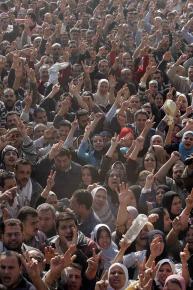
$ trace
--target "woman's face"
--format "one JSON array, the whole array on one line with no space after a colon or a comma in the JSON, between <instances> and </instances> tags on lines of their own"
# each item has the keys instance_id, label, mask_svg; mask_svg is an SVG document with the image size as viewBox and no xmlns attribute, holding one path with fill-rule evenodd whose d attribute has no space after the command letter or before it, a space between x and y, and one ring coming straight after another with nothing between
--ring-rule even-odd
<instances>
[{"instance_id":1,"label":"woman's face","mask_svg":"<svg viewBox=\"0 0 193 290\"><path fill-rule=\"evenodd\" d=\"M159 94L157 94L155 98L155 103L158 108L161 108L163 105L163 96Z\"/></svg>"},{"instance_id":2,"label":"woman's face","mask_svg":"<svg viewBox=\"0 0 193 290\"><path fill-rule=\"evenodd\" d=\"M94 208L99 210L104 207L105 204L107 200L107 196L106 192L102 189L99 189L96 193L93 200L93 206Z\"/></svg>"},{"instance_id":3,"label":"woman's face","mask_svg":"<svg viewBox=\"0 0 193 290\"><path fill-rule=\"evenodd\" d=\"M88 168L84 168L83 170L82 168L82 180L84 184L84 185L88 186L88 185L92 184L92 178L90 170Z\"/></svg>"},{"instance_id":4,"label":"woman's face","mask_svg":"<svg viewBox=\"0 0 193 290\"><path fill-rule=\"evenodd\" d=\"M166 285L163 289L164 290L182 290L182 289L179 285L178 283L172 281L168 281Z\"/></svg>"},{"instance_id":5,"label":"woman's face","mask_svg":"<svg viewBox=\"0 0 193 290\"><path fill-rule=\"evenodd\" d=\"M108 181L108 186L109 186L111 190L115 191L118 187L120 183L120 174L119 176L118 172L112 171L109 176Z\"/></svg>"},{"instance_id":6,"label":"woman's face","mask_svg":"<svg viewBox=\"0 0 193 290\"><path fill-rule=\"evenodd\" d=\"M180 198L181 197L175 196L172 201L171 209L171 213L176 216L178 216L181 212L182 207L182 203Z\"/></svg>"},{"instance_id":7,"label":"woman's face","mask_svg":"<svg viewBox=\"0 0 193 290\"><path fill-rule=\"evenodd\" d=\"M124 287L126 281L125 280L125 274L122 268L118 266L115 266L111 268L109 278L109 283L112 288L117 290L123 288L123 285Z\"/></svg>"},{"instance_id":8,"label":"woman's face","mask_svg":"<svg viewBox=\"0 0 193 290\"><path fill-rule=\"evenodd\" d=\"M118 113L117 116L117 120L121 128L125 127L126 125L127 117L126 119L126 114L124 113Z\"/></svg>"},{"instance_id":9,"label":"woman's face","mask_svg":"<svg viewBox=\"0 0 193 290\"><path fill-rule=\"evenodd\" d=\"M164 210L164 232L167 233L171 230L171 224L172 222L169 215L168 211L165 209Z\"/></svg>"},{"instance_id":10,"label":"woman's face","mask_svg":"<svg viewBox=\"0 0 193 290\"><path fill-rule=\"evenodd\" d=\"M132 111L136 111L140 109L140 99L136 96L132 96L130 99L130 107L134 110Z\"/></svg>"},{"instance_id":11,"label":"woman's face","mask_svg":"<svg viewBox=\"0 0 193 290\"><path fill-rule=\"evenodd\" d=\"M165 193L165 192L162 188L158 188L156 191L156 203L161 206L162 204L163 197Z\"/></svg>"},{"instance_id":12,"label":"woman's face","mask_svg":"<svg viewBox=\"0 0 193 290\"><path fill-rule=\"evenodd\" d=\"M179 110L183 112L186 111L187 106L188 108L188 103L186 97L182 96L179 96L177 99L176 104L177 102Z\"/></svg>"},{"instance_id":13,"label":"woman's face","mask_svg":"<svg viewBox=\"0 0 193 290\"><path fill-rule=\"evenodd\" d=\"M159 252L159 256L158 254L159 257L163 252L164 250L164 245L165 247L164 243L163 238L160 234L156 234L154 237L154 239L158 237L159 237L157 247Z\"/></svg>"},{"instance_id":14,"label":"woman's face","mask_svg":"<svg viewBox=\"0 0 193 290\"><path fill-rule=\"evenodd\" d=\"M169 276L173 274L172 271L171 267L169 263L164 263L162 266L161 265L157 274L157 278L159 282L163 285L164 285L167 278Z\"/></svg>"},{"instance_id":15,"label":"woman's face","mask_svg":"<svg viewBox=\"0 0 193 290\"><path fill-rule=\"evenodd\" d=\"M110 233L105 230L102 230L100 233L100 235L98 239L98 245L103 249L108 249L110 246L111 242L111 238L109 234Z\"/></svg>"},{"instance_id":16,"label":"woman's face","mask_svg":"<svg viewBox=\"0 0 193 290\"><path fill-rule=\"evenodd\" d=\"M185 149L189 149L193 147L193 135L192 134L188 134L184 137L183 138L183 142Z\"/></svg>"},{"instance_id":17,"label":"woman's face","mask_svg":"<svg viewBox=\"0 0 193 290\"><path fill-rule=\"evenodd\" d=\"M156 162L155 157L151 154L146 154L144 161L144 169L149 171L152 172L156 169Z\"/></svg>"},{"instance_id":18,"label":"woman's face","mask_svg":"<svg viewBox=\"0 0 193 290\"><path fill-rule=\"evenodd\" d=\"M102 95L106 95L107 94L109 89L109 85L105 82L102 82L100 85L99 89L99 93Z\"/></svg>"}]
</instances>

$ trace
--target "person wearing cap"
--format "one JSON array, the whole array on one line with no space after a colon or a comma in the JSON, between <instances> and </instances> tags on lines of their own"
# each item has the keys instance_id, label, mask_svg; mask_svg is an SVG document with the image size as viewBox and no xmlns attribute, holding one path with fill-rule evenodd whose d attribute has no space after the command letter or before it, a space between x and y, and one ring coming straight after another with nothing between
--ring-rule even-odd
<instances>
[{"instance_id":1,"label":"person wearing cap","mask_svg":"<svg viewBox=\"0 0 193 290\"><path fill-rule=\"evenodd\" d=\"M10 171L14 172L15 171L15 167L17 160L19 156L18 154L18 150L13 146L9 145L6 145L4 149L2 150L1 157L1 161L2 163L1 168L8 170L6 171Z\"/></svg>"}]
</instances>

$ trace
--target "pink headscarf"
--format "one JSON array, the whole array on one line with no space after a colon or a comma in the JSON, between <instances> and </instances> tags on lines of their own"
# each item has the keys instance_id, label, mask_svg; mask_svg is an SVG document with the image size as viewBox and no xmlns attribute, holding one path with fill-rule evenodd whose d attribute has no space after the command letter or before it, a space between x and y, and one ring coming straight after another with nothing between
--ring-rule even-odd
<instances>
[{"instance_id":1,"label":"pink headscarf","mask_svg":"<svg viewBox=\"0 0 193 290\"><path fill-rule=\"evenodd\" d=\"M180 283L181 287L182 290L186 290L185 280L184 279L181 275L175 274L168 276L165 282L164 288L165 290L165 286L166 288L168 282L172 280L176 280Z\"/></svg>"}]
</instances>

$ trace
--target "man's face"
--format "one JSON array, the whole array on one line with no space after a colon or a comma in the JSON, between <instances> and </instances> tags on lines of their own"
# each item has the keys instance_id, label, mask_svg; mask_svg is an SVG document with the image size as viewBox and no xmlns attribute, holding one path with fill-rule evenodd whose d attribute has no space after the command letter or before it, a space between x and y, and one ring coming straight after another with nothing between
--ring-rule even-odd
<instances>
[{"instance_id":1,"label":"man's face","mask_svg":"<svg viewBox=\"0 0 193 290\"><path fill-rule=\"evenodd\" d=\"M4 180L3 192L4 191L5 191L14 187L17 185L16 180L14 177L12 178L8 178Z\"/></svg>"},{"instance_id":2,"label":"man's face","mask_svg":"<svg viewBox=\"0 0 193 290\"><path fill-rule=\"evenodd\" d=\"M72 241L73 237L75 231L77 231L77 226L74 221L69 219L70 220L60 221L58 229L58 234L59 236L61 241L65 243L66 243L66 239L68 241Z\"/></svg>"},{"instance_id":3,"label":"man's face","mask_svg":"<svg viewBox=\"0 0 193 290\"><path fill-rule=\"evenodd\" d=\"M16 251L21 249L21 247L23 240L23 236L21 228L19 225L16 225L12 226L9 225L5 226L5 231L2 238L3 239L3 243L5 247L9 250L14 250Z\"/></svg>"},{"instance_id":4,"label":"man's face","mask_svg":"<svg viewBox=\"0 0 193 290\"><path fill-rule=\"evenodd\" d=\"M89 119L89 115L83 115L85 116L80 116L78 120L79 124L80 127L85 128L87 126Z\"/></svg>"},{"instance_id":5,"label":"man's face","mask_svg":"<svg viewBox=\"0 0 193 290\"><path fill-rule=\"evenodd\" d=\"M61 140L65 141L69 133L70 129L68 126L60 126L58 130L60 139Z\"/></svg>"},{"instance_id":6,"label":"man's face","mask_svg":"<svg viewBox=\"0 0 193 290\"><path fill-rule=\"evenodd\" d=\"M177 165L173 167L173 178L176 182L177 181L181 180L184 169L184 166L180 165L182 166L177 166Z\"/></svg>"},{"instance_id":7,"label":"man's face","mask_svg":"<svg viewBox=\"0 0 193 290\"><path fill-rule=\"evenodd\" d=\"M192 81L193 83L193 68L191 66L188 71L188 76L191 82Z\"/></svg>"},{"instance_id":8,"label":"man's face","mask_svg":"<svg viewBox=\"0 0 193 290\"><path fill-rule=\"evenodd\" d=\"M94 136L93 139L93 146L94 150L99 151L103 150L104 146L104 141L102 136Z\"/></svg>"},{"instance_id":9,"label":"man's face","mask_svg":"<svg viewBox=\"0 0 193 290\"><path fill-rule=\"evenodd\" d=\"M144 129L145 123L147 119L147 116L144 114L140 114L138 115L137 116L135 122L136 128L140 131L142 131Z\"/></svg>"},{"instance_id":10,"label":"man's face","mask_svg":"<svg viewBox=\"0 0 193 290\"><path fill-rule=\"evenodd\" d=\"M81 272L82 271L73 267L67 267L65 273L66 271L67 280L68 290L80 290L82 282Z\"/></svg>"},{"instance_id":11,"label":"man's face","mask_svg":"<svg viewBox=\"0 0 193 290\"><path fill-rule=\"evenodd\" d=\"M43 68L42 70L41 68L40 75L41 80L43 83L48 81L49 77L48 69L47 68Z\"/></svg>"},{"instance_id":12,"label":"man's face","mask_svg":"<svg viewBox=\"0 0 193 290\"><path fill-rule=\"evenodd\" d=\"M16 162L18 158L18 156L16 152L14 151L9 151L5 153L4 158L4 162L5 166L15 166Z\"/></svg>"},{"instance_id":13,"label":"man's face","mask_svg":"<svg viewBox=\"0 0 193 290\"><path fill-rule=\"evenodd\" d=\"M44 211L42 210L38 212L39 224L39 229L46 234L47 233L52 230L55 226L55 217L54 217L52 212L53 211L49 210Z\"/></svg>"},{"instance_id":14,"label":"man's face","mask_svg":"<svg viewBox=\"0 0 193 290\"><path fill-rule=\"evenodd\" d=\"M98 68L100 72L104 74L108 74L109 67L108 62L104 61L102 61L99 63L99 67Z\"/></svg>"},{"instance_id":15,"label":"man's face","mask_svg":"<svg viewBox=\"0 0 193 290\"><path fill-rule=\"evenodd\" d=\"M56 169L60 171L64 171L68 169L70 165L71 159L71 158L65 155L63 156L57 156L55 159L55 163Z\"/></svg>"},{"instance_id":16,"label":"man's face","mask_svg":"<svg viewBox=\"0 0 193 290\"><path fill-rule=\"evenodd\" d=\"M47 117L46 112L38 112L35 118L35 122L38 124L39 123L45 124L46 126L47 122Z\"/></svg>"},{"instance_id":17,"label":"man's face","mask_svg":"<svg viewBox=\"0 0 193 290\"><path fill-rule=\"evenodd\" d=\"M81 206L77 201L75 197L72 197L70 200L70 208L79 216L81 216Z\"/></svg>"},{"instance_id":18,"label":"man's face","mask_svg":"<svg viewBox=\"0 0 193 290\"><path fill-rule=\"evenodd\" d=\"M16 101L16 97L13 91L12 90L8 90L8 92L7 90L5 94L4 92L4 96L3 100L7 109L10 110L12 109Z\"/></svg>"},{"instance_id":19,"label":"man's face","mask_svg":"<svg viewBox=\"0 0 193 290\"><path fill-rule=\"evenodd\" d=\"M18 116L15 114L10 114L12 115L8 115L7 118L6 122L6 126L8 129L15 128L18 120Z\"/></svg>"},{"instance_id":20,"label":"man's face","mask_svg":"<svg viewBox=\"0 0 193 290\"><path fill-rule=\"evenodd\" d=\"M19 265L17 258L13 256L10 257L2 256L0 260L0 277L2 284L10 289L13 289L19 283L21 274L21 268Z\"/></svg>"},{"instance_id":21,"label":"man's face","mask_svg":"<svg viewBox=\"0 0 193 290\"><path fill-rule=\"evenodd\" d=\"M25 221L23 222L24 230L25 235L30 239L32 238L37 234L38 230L39 220L37 215L37 217L35 216L28 215Z\"/></svg>"},{"instance_id":22,"label":"man's face","mask_svg":"<svg viewBox=\"0 0 193 290\"><path fill-rule=\"evenodd\" d=\"M163 81L161 74L162 73L156 72L158 73L154 73L152 76L153 80L155 80L159 83L157 84L161 84Z\"/></svg>"},{"instance_id":23,"label":"man's face","mask_svg":"<svg viewBox=\"0 0 193 290\"><path fill-rule=\"evenodd\" d=\"M27 183L28 182L31 175L31 166L29 165L19 165L16 171L16 175L17 183L22 187L24 187Z\"/></svg>"}]
</instances>

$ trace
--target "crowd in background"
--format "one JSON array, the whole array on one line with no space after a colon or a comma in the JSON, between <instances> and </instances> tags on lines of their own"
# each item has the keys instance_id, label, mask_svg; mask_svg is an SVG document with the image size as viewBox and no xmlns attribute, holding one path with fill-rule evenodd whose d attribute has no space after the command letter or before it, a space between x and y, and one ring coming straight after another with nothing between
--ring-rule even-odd
<instances>
[{"instance_id":1,"label":"crowd in background","mask_svg":"<svg viewBox=\"0 0 193 290\"><path fill-rule=\"evenodd\" d=\"M9 0L0 2L0 286L1 290L188 290L193 289L193 6L193 0L37 0ZM132 243L124 236L140 213L148 216L148 221ZM174 110L173 118L169 113Z\"/></svg>"}]
</instances>

